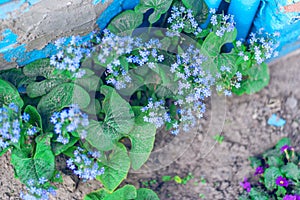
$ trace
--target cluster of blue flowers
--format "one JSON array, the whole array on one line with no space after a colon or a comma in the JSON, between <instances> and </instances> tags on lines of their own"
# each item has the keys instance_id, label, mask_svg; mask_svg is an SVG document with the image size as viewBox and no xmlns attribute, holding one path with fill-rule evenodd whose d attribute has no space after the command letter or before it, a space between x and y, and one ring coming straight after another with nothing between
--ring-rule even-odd
<instances>
[{"instance_id":1,"label":"cluster of blue flowers","mask_svg":"<svg viewBox=\"0 0 300 200\"><path fill-rule=\"evenodd\" d=\"M24 112L22 116L20 116L19 112L19 108L16 104L12 103L11 102L8 106L2 105L4 106L0 108L0 151L1 151L7 148L11 145L16 144L18 143L21 136L21 132L25 129L27 136L32 136L38 132L38 131L37 127L27 124L25 123L28 122L30 118L29 114L25 113Z\"/></svg>"},{"instance_id":2,"label":"cluster of blue flowers","mask_svg":"<svg viewBox=\"0 0 300 200\"><path fill-rule=\"evenodd\" d=\"M51 195L54 196L56 195L56 191L55 190L52 186L48 187L45 187L45 183L46 184L48 180L46 178L42 177L37 181L35 181L32 179L27 182L27 192L26 194L21 191L20 196L21 199L26 200L49 200L49 196Z\"/></svg>"},{"instance_id":3,"label":"cluster of blue flowers","mask_svg":"<svg viewBox=\"0 0 300 200\"><path fill-rule=\"evenodd\" d=\"M155 103L151 97L148 101L148 102L147 106L144 107L140 110L148 114L143 118L145 122L148 122L153 124L158 128L162 127L164 124L168 122L169 124L171 121L171 119L169 114L166 110L165 106L165 102L164 100L156 101Z\"/></svg>"},{"instance_id":4,"label":"cluster of blue flowers","mask_svg":"<svg viewBox=\"0 0 300 200\"><path fill-rule=\"evenodd\" d=\"M196 120L202 118L206 108L204 101L204 99L211 96L211 87L215 82L215 78L211 75L209 71L205 71L202 66L202 63L206 61L206 58L201 54L200 50L191 45L184 53L177 55L177 61L171 65L171 72L174 73L178 80L178 89L175 94L178 99L173 103L177 106L181 108L178 112L179 116L180 116L179 121L182 126L183 124L183 130L188 131L190 127L194 126L196 124ZM177 125L176 123L175 126L175 133L179 132Z\"/></svg>"},{"instance_id":5,"label":"cluster of blue flowers","mask_svg":"<svg viewBox=\"0 0 300 200\"><path fill-rule=\"evenodd\" d=\"M74 133L79 134L79 135L83 140L86 136L87 132L83 129L78 132L78 128L81 127L85 127L89 125L89 122L88 115L84 113L82 113L78 105L74 104L69 106L70 107L59 112L54 112L50 119L50 123L54 124L54 133L58 135L56 141L65 144L69 143L70 134Z\"/></svg>"},{"instance_id":6,"label":"cluster of blue flowers","mask_svg":"<svg viewBox=\"0 0 300 200\"><path fill-rule=\"evenodd\" d=\"M235 30L235 25L234 16L229 14L228 15L220 14L217 15L215 9L210 9L210 14L211 12L212 16L210 20L211 25L212 23L213 29L218 37L223 37L223 35L227 32L231 32Z\"/></svg>"},{"instance_id":7,"label":"cluster of blue flowers","mask_svg":"<svg viewBox=\"0 0 300 200\"><path fill-rule=\"evenodd\" d=\"M190 9L186 9L185 7L181 7L179 8L175 6L173 6L171 12L171 17L169 17L167 22L170 24L170 30L166 33L168 37L178 36L183 30L186 32L191 32L196 36L202 32L202 30L196 20L193 15L193 11Z\"/></svg>"},{"instance_id":8,"label":"cluster of blue flowers","mask_svg":"<svg viewBox=\"0 0 300 200\"><path fill-rule=\"evenodd\" d=\"M156 67L155 63L161 62L164 60L164 56L159 54L158 49L162 48L160 42L156 39L152 39L148 42L144 42L139 38L128 36L118 36L113 34L107 30L104 30L104 35L101 41L100 49L99 50L98 61L102 64L106 66L107 83L113 85L117 90L128 87L126 85L133 80L128 72L129 66L133 67L146 65L152 69Z\"/></svg>"},{"instance_id":9,"label":"cluster of blue flowers","mask_svg":"<svg viewBox=\"0 0 300 200\"><path fill-rule=\"evenodd\" d=\"M80 69L81 61L82 63L83 58L90 57L92 52L95 50L91 41L92 39L97 38L97 41L99 41L98 37L93 34L92 34L89 39L84 41L82 37L78 36L72 36L70 40L68 40L65 38L60 38L57 40L55 42L58 52L56 55L52 55L50 59L50 64L59 70L66 70L72 73L74 78L79 78L83 77L86 72L82 69Z\"/></svg>"},{"instance_id":10,"label":"cluster of blue flowers","mask_svg":"<svg viewBox=\"0 0 300 200\"><path fill-rule=\"evenodd\" d=\"M263 28L256 33L251 33L250 35L249 44L250 42L249 49L253 51L254 53L254 59L256 60L257 64L260 64L269 59L273 57L277 57L279 52L275 50L278 48L279 44L280 43L276 42L276 38L280 36L279 32L276 32L271 35L272 34L266 33L265 33Z\"/></svg>"},{"instance_id":11,"label":"cluster of blue flowers","mask_svg":"<svg viewBox=\"0 0 300 200\"><path fill-rule=\"evenodd\" d=\"M74 157L67 160L67 167L73 170L74 174L83 179L84 181L91 180L95 179L96 177L101 175L104 174L104 167L100 167L97 160L99 159L101 155L99 151L92 151L87 152L87 151L79 147L77 147L77 148L74 152Z\"/></svg>"}]
</instances>

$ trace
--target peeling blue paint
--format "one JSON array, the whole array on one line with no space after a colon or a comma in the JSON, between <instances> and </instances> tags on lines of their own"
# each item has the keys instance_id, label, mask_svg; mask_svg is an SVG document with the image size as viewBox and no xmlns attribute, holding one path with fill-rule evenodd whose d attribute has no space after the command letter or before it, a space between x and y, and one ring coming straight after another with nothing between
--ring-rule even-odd
<instances>
[{"instance_id":1,"label":"peeling blue paint","mask_svg":"<svg viewBox=\"0 0 300 200\"><path fill-rule=\"evenodd\" d=\"M13 49L17 41L17 37L19 37L9 29L5 29L2 34L3 40L0 41L0 53L2 53L10 49Z\"/></svg>"},{"instance_id":2,"label":"peeling blue paint","mask_svg":"<svg viewBox=\"0 0 300 200\"><path fill-rule=\"evenodd\" d=\"M56 46L52 43L50 43L45 47L41 50L35 50L27 52L26 49L26 45L24 44L17 46L17 40L18 36L9 29L6 29L2 34L4 38L0 42L0 53L2 53L5 60L5 61L10 62L16 62L19 66L23 66L29 63L38 59L49 57L52 55L57 53L57 51ZM91 35L93 35L93 32L90 33L82 37L82 42L84 42L90 39ZM67 37L64 45L68 45L71 39L71 37Z\"/></svg>"}]
</instances>

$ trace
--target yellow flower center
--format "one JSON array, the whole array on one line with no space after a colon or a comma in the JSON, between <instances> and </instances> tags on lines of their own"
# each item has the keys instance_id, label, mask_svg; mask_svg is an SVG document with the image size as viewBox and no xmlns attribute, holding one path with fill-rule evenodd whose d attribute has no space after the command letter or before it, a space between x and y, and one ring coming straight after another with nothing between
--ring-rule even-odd
<instances>
[{"instance_id":1,"label":"yellow flower center","mask_svg":"<svg viewBox=\"0 0 300 200\"><path fill-rule=\"evenodd\" d=\"M280 181L280 184L284 184L284 181Z\"/></svg>"}]
</instances>

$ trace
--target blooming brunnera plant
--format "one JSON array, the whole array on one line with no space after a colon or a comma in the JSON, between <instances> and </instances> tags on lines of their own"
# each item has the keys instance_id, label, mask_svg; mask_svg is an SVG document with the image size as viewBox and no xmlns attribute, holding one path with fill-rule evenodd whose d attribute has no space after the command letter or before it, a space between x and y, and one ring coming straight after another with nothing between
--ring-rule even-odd
<instances>
[{"instance_id":1,"label":"blooming brunnera plant","mask_svg":"<svg viewBox=\"0 0 300 200\"><path fill-rule=\"evenodd\" d=\"M296 200L300 199L300 182L299 153L295 152L294 148L292 147L288 138L283 138L277 143L276 147L267 151L260 157L250 157L251 165L255 170L253 181L248 181L247 177L240 185L247 191L238 199L242 200L251 199L265 199L292 200Z\"/></svg>"},{"instance_id":2,"label":"blooming brunnera plant","mask_svg":"<svg viewBox=\"0 0 300 200\"><path fill-rule=\"evenodd\" d=\"M76 36L58 39L55 43L57 53L48 58L37 60L21 68L0 72L0 155L11 150L11 160L16 176L28 189L19 196L23 199L47 199L56 192L52 183L63 181L61 175L56 168L55 157L65 159L66 168L85 181L95 179L102 183L103 188L85 196L84 200L97 199L105 200L114 199L129 199L158 199L157 195L149 189L137 189L131 185L119 186L126 177L130 169L139 170L149 157L154 145L156 129L164 127L174 135L189 131L204 115L207 108L206 103L214 91L221 95L229 96L254 93L266 86L269 80L268 68L265 61L275 55L277 44L275 40L278 34L268 34L261 31L251 34L247 41L236 40L237 31L235 27L234 16L218 13L213 8L209 11L212 16L207 27L202 25L207 19L208 8L203 0L169 0L151 1L142 0L133 10L127 10L116 16L102 32L95 32L85 37ZM286 173L282 173L273 181L280 188L293 188ZM247 191L254 191L246 178L242 184ZM267 172L263 165L256 169L256 176ZM287 198L297 194L286 189ZM291 152L289 146L282 152ZM126 144L126 140L130 140L130 149ZM145 13L152 10L152 14Z\"/></svg>"}]
</instances>

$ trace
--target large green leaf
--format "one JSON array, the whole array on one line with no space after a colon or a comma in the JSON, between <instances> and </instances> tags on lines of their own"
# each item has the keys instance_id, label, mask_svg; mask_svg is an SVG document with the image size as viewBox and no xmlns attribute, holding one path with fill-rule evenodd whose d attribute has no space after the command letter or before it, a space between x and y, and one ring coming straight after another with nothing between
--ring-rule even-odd
<instances>
[{"instance_id":1,"label":"large green leaf","mask_svg":"<svg viewBox=\"0 0 300 200\"><path fill-rule=\"evenodd\" d=\"M166 13L170 7L172 3L172 1L170 0L140 0L140 3L135 7L135 11L139 12L144 13L150 9L154 9L153 13L149 16L149 22L152 24L158 21L162 14Z\"/></svg>"},{"instance_id":2,"label":"large green leaf","mask_svg":"<svg viewBox=\"0 0 300 200\"><path fill-rule=\"evenodd\" d=\"M116 16L107 27L112 33L117 34L121 34L130 35L134 29L138 27L142 24L143 20L143 16L142 14L131 10L127 10Z\"/></svg>"},{"instance_id":3,"label":"large green leaf","mask_svg":"<svg viewBox=\"0 0 300 200\"><path fill-rule=\"evenodd\" d=\"M217 56L220 54L222 46L227 43L232 43L236 38L237 34L237 30L235 28L234 31L230 32L225 32L222 38L216 35L216 33L212 32L206 37L201 47L201 52L206 56L216 57Z\"/></svg>"},{"instance_id":4,"label":"large green leaf","mask_svg":"<svg viewBox=\"0 0 300 200\"><path fill-rule=\"evenodd\" d=\"M298 166L296 164L292 163L288 163L288 164L284 166L281 168L281 172L288 178L293 179L298 181L300 178L300 170Z\"/></svg>"},{"instance_id":5,"label":"large green leaf","mask_svg":"<svg viewBox=\"0 0 300 200\"><path fill-rule=\"evenodd\" d=\"M137 198L134 200L159 200L159 198L155 192L149 189L145 188L141 188L137 190Z\"/></svg>"},{"instance_id":6,"label":"large green leaf","mask_svg":"<svg viewBox=\"0 0 300 200\"><path fill-rule=\"evenodd\" d=\"M59 85L51 90L48 94L42 97L37 107L38 111L40 112L43 117L47 117L52 113L55 111L59 110L72 104L77 104L82 108L84 108L88 106L90 102L90 97L88 93L81 87L73 83L65 83L60 85ZM49 119L44 119L47 120Z\"/></svg>"},{"instance_id":7,"label":"large green leaf","mask_svg":"<svg viewBox=\"0 0 300 200\"><path fill-rule=\"evenodd\" d=\"M59 79L47 79L40 82L33 82L29 84L26 88L27 95L31 98L35 98L41 96L42 96L48 93L55 87L65 82L65 80Z\"/></svg>"},{"instance_id":8,"label":"large green leaf","mask_svg":"<svg viewBox=\"0 0 300 200\"><path fill-rule=\"evenodd\" d=\"M105 170L104 174L97 177L97 180L99 180L109 192L113 192L119 185L127 176L130 166L130 160L128 156L127 151L124 145L122 144L116 144L115 148L114 148L107 158L102 158L101 163L101 164L105 169Z\"/></svg>"},{"instance_id":9,"label":"large green leaf","mask_svg":"<svg viewBox=\"0 0 300 200\"><path fill-rule=\"evenodd\" d=\"M100 189L100 190L92 192L88 194L84 197L84 200L103 200L109 193L103 189Z\"/></svg>"},{"instance_id":10,"label":"large green leaf","mask_svg":"<svg viewBox=\"0 0 300 200\"><path fill-rule=\"evenodd\" d=\"M98 76L94 75L91 75L91 76L79 78L75 80L75 82L76 84L81 86L82 87L87 91L89 92L92 91L98 91L99 87L100 89L101 80Z\"/></svg>"},{"instance_id":11,"label":"large green leaf","mask_svg":"<svg viewBox=\"0 0 300 200\"><path fill-rule=\"evenodd\" d=\"M205 22L207 18L208 14L208 7L205 2L204 0L182 0L182 3L189 9L193 10L193 15L194 13L195 18L199 24L201 24Z\"/></svg>"},{"instance_id":12,"label":"large green leaf","mask_svg":"<svg viewBox=\"0 0 300 200\"><path fill-rule=\"evenodd\" d=\"M87 135L86 139L89 143L91 145L99 150L103 151L107 151L113 149L114 147L114 142L118 139L120 138L120 134L116 132L110 132L109 129L104 129L103 124L102 122L94 121L95 120L90 120L90 122L87 128Z\"/></svg>"},{"instance_id":13,"label":"large green leaf","mask_svg":"<svg viewBox=\"0 0 300 200\"><path fill-rule=\"evenodd\" d=\"M40 115L35 107L30 105L27 105L24 111L26 113L30 115L29 123L33 125L34 126L38 127L42 129L42 120Z\"/></svg>"},{"instance_id":14,"label":"large green leaf","mask_svg":"<svg viewBox=\"0 0 300 200\"><path fill-rule=\"evenodd\" d=\"M267 168L264 174L264 181L265 185L268 190L273 190L277 187L276 184L276 180L280 175L281 177L281 174L279 168L275 167L269 167L271 168Z\"/></svg>"},{"instance_id":15,"label":"large green leaf","mask_svg":"<svg viewBox=\"0 0 300 200\"><path fill-rule=\"evenodd\" d=\"M26 184L30 180L38 181L39 179L43 177L49 180L51 179L55 171L55 157L51 150L50 143L51 135L41 135L36 138L36 147L35 154L32 156L30 155L32 151L31 149L13 149L11 157L11 162L14 167L15 172L16 176L20 179L22 183Z\"/></svg>"},{"instance_id":16,"label":"large green leaf","mask_svg":"<svg viewBox=\"0 0 300 200\"><path fill-rule=\"evenodd\" d=\"M136 199L137 195L137 192L135 187L131 185L126 185L121 188L111 193L106 192L105 189L102 189L91 193L86 196L85 196L84 200L132 200Z\"/></svg>"},{"instance_id":17,"label":"large green leaf","mask_svg":"<svg viewBox=\"0 0 300 200\"><path fill-rule=\"evenodd\" d=\"M136 124L134 128L128 136L130 138L131 142L131 148L129 154L129 156L131 160L131 165L134 170L138 170L147 160L148 159L153 148L155 138L156 130L155 126L153 124L145 123L143 124Z\"/></svg>"},{"instance_id":18,"label":"large green leaf","mask_svg":"<svg viewBox=\"0 0 300 200\"><path fill-rule=\"evenodd\" d=\"M7 81L14 85L17 88L23 85L25 85L31 82L32 80L28 77L26 77L23 73L21 68L16 69L14 68L12 69L11 69L3 71L0 72L0 79L6 80Z\"/></svg>"},{"instance_id":19,"label":"large green leaf","mask_svg":"<svg viewBox=\"0 0 300 200\"><path fill-rule=\"evenodd\" d=\"M130 133L130 132L134 126L134 114L129 103L124 100L115 90L114 88L107 86L102 86L101 89L101 93L105 95L105 98L102 105L102 108L105 114L104 125L106 130L107 129L108 129L112 132L116 132L124 134L126 134Z\"/></svg>"},{"instance_id":20,"label":"large green leaf","mask_svg":"<svg viewBox=\"0 0 300 200\"><path fill-rule=\"evenodd\" d=\"M8 105L11 103L15 103L19 108L22 108L24 104L22 99L19 94L16 88L10 83L4 80L0 79L0 108L3 104Z\"/></svg>"},{"instance_id":21,"label":"large green leaf","mask_svg":"<svg viewBox=\"0 0 300 200\"><path fill-rule=\"evenodd\" d=\"M251 198L251 200L269 200L268 196L267 195L264 191L261 191L256 188L252 187L254 188L251 188L251 190L249 194ZM249 199L248 197L247 199Z\"/></svg>"},{"instance_id":22,"label":"large green leaf","mask_svg":"<svg viewBox=\"0 0 300 200\"><path fill-rule=\"evenodd\" d=\"M283 147L285 145L289 145L290 146L291 145L291 141L290 138L285 137L281 139L277 142L276 147L277 150L280 150L282 146Z\"/></svg>"},{"instance_id":23,"label":"large green leaf","mask_svg":"<svg viewBox=\"0 0 300 200\"><path fill-rule=\"evenodd\" d=\"M48 58L44 59L40 59L35 61L28 64L23 68L23 72L26 76L30 77L34 77L41 76L46 78L50 78L53 77L53 72L55 69L54 67L50 66L50 59L46 59Z\"/></svg>"},{"instance_id":24,"label":"large green leaf","mask_svg":"<svg viewBox=\"0 0 300 200\"><path fill-rule=\"evenodd\" d=\"M137 194L136 188L132 185L125 185L125 186L117 190L111 194L106 196L104 199L105 200L117 200L115 199L122 200L131 200L136 198Z\"/></svg>"}]
</instances>

